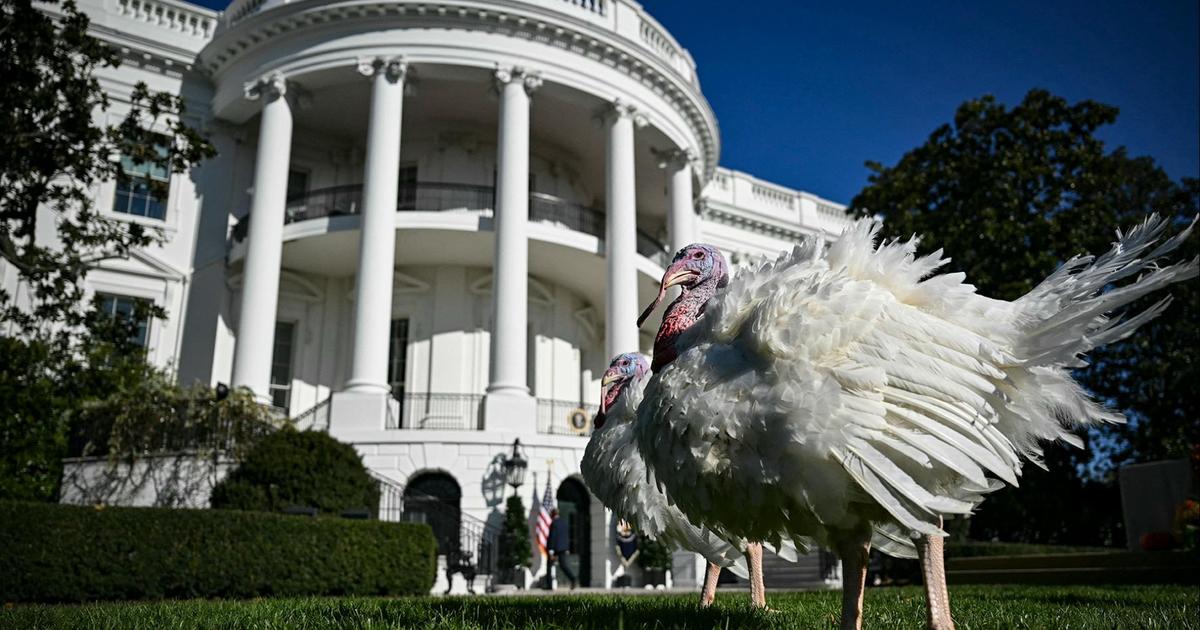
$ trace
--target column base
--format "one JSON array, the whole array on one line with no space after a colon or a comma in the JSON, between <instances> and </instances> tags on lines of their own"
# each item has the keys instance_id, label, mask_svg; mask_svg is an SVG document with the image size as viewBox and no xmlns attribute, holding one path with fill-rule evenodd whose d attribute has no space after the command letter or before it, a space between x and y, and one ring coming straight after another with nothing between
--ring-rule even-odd
<instances>
[{"instance_id":1,"label":"column base","mask_svg":"<svg viewBox=\"0 0 1200 630\"><path fill-rule=\"evenodd\" d=\"M390 394L391 390L390 386L386 384L363 380L363 381L353 379L346 382L345 386L343 391L347 393L384 394Z\"/></svg>"},{"instance_id":2,"label":"column base","mask_svg":"<svg viewBox=\"0 0 1200 630\"><path fill-rule=\"evenodd\" d=\"M388 393L383 392L341 391L333 394L330 404L330 418L329 433L336 438L366 431L382 431L387 427L389 416L393 418L393 423L398 422L398 404Z\"/></svg>"},{"instance_id":3,"label":"column base","mask_svg":"<svg viewBox=\"0 0 1200 630\"><path fill-rule=\"evenodd\" d=\"M520 433L535 433L536 426L537 400L525 392L518 389L503 389L489 392L484 398L484 425L486 431L498 431Z\"/></svg>"}]
</instances>

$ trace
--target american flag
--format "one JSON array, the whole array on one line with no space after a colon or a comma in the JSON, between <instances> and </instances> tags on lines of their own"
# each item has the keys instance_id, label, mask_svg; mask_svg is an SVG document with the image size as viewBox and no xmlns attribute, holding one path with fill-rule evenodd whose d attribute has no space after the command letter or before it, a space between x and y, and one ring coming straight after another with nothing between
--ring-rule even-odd
<instances>
[{"instance_id":1,"label":"american flag","mask_svg":"<svg viewBox=\"0 0 1200 630\"><path fill-rule=\"evenodd\" d=\"M546 546L551 524L551 517L550 512L554 505L550 489L550 483L548 478L546 485L542 501L539 508L538 519L536 527L536 540L538 548L541 554L546 554Z\"/></svg>"}]
</instances>

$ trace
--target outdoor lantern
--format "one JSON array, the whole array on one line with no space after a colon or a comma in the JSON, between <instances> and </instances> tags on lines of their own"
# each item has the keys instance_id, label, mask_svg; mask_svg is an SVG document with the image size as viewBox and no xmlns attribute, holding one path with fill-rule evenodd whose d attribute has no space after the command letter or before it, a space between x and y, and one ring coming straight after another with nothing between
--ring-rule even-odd
<instances>
[{"instance_id":1,"label":"outdoor lantern","mask_svg":"<svg viewBox=\"0 0 1200 630\"><path fill-rule=\"evenodd\" d=\"M513 452L511 457L506 459L504 463L505 474L508 485L512 486L514 491L523 484L527 469L528 463L526 459L520 452L520 443L519 439L515 439L513 445Z\"/></svg>"}]
</instances>

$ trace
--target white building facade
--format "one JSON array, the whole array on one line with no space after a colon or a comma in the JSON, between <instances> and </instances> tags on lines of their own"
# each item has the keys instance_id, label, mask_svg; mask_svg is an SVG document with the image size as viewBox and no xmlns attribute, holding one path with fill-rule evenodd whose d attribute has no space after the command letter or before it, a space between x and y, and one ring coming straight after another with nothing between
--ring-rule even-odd
<instances>
[{"instance_id":1,"label":"white building facade","mask_svg":"<svg viewBox=\"0 0 1200 630\"><path fill-rule=\"evenodd\" d=\"M97 36L120 48L125 64L100 76L114 104L103 121L120 121L135 82L185 97L189 123L205 132L220 154L191 173L170 176L170 194L162 200L140 197L111 183L95 188L96 203L116 218L161 227L168 242L92 272L87 287L118 305L141 298L165 307L169 317L149 323L147 338L150 359L177 372L181 382L231 383L356 447L371 470L400 488L457 502L465 517L497 523L505 495L501 464L519 438L531 475L520 491L528 507L548 485L571 520L584 584L608 586L618 574L610 516L581 486L578 467L609 356L650 345L657 319L638 330L636 314L653 296L669 253L694 240L714 243L737 261L790 248L804 234L836 235L848 223L842 205L719 167L719 130L687 51L634 0L444 0L434 3L399 0L237 0L222 14L174 0L80 0ZM19 298L24 294L15 270L0 266L0 282ZM674 575L680 585L694 579L694 561L681 559Z\"/></svg>"}]
</instances>

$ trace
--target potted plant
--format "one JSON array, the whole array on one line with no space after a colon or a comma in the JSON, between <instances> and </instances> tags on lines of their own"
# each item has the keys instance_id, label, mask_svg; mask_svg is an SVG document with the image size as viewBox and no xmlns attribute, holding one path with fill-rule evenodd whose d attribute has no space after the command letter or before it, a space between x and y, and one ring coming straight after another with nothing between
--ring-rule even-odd
<instances>
[{"instance_id":1,"label":"potted plant","mask_svg":"<svg viewBox=\"0 0 1200 630\"><path fill-rule=\"evenodd\" d=\"M666 574L672 567L672 550L662 543L644 536L640 537L639 553L637 561L644 573L645 584L651 586L666 585Z\"/></svg>"},{"instance_id":2,"label":"potted plant","mask_svg":"<svg viewBox=\"0 0 1200 630\"><path fill-rule=\"evenodd\" d=\"M518 578L522 569L530 567L531 555L528 524L524 505L520 497L514 495L507 500L503 528L499 539L497 583L522 585Z\"/></svg>"}]
</instances>

